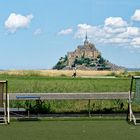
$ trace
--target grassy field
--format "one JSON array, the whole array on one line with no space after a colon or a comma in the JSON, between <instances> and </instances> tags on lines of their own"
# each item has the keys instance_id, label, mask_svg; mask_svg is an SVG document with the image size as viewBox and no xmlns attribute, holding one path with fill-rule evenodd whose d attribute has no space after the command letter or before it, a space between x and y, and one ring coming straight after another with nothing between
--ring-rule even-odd
<instances>
[{"instance_id":1,"label":"grassy field","mask_svg":"<svg viewBox=\"0 0 140 140\"><path fill-rule=\"evenodd\" d=\"M23 92L24 93L57 93L55 92L62 93L68 93L72 92L75 93L79 93L86 92L84 93L92 92L90 93L99 92L119 92L121 91L128 92L130 87L131 78L118 77L116 78L83 78L61 77L52 77L44 76L18 75L0 74L0 80L4 80L7 79L8 81L8 91L11 93L15 93L15 92L19 93ZM85 100L81 101L67 101L65 100L61 101L47 101L44 103L38 106L34 100L31 104L30 112L31 111L35 112L34 111L34 107L35 109L37 105L38 107L37 111L38 110L40 110L40 112L59 113L64 113L64 112L68 113L72 112L77 113L88 112L88 101ZM127 109L127 101L115 100L111 101L105 100L94 101L96 100L92 101L91 102L91 112L125 112ZM10 104L11 107L18 107L16 106L27 108L25 102L21 102L11 101ZM135 107L135 111L139 111L140 107ZM121 107L122 102L124 105L122 109Z\"/></svg>"},{"instance_id":2,"label":"grassy field","mask_svg":"<svg viewBox=\"0 0 140 140\"><path fill-rule=\"evenodd\" d=\"M4 74L0 75L0 80L4 80L7 79L8 81L9 89L8 87L9 92L43 92L58 92L62 93L66 92L77 92L75 93L82 92L105 92L125 91L129 91L131 78L130 80L130 78L89 78L81 78L63 77L55 77L37 76L24 76L6 75L2 75Z\"/></svg>"},{"instance_id":3,"label":"grassy field","mask_svg":"<svg viewBox=\"0 0 140 140\"><path fill-rule=\"evenodd\" d=\"M63 76L64 78L64 76L69 77L71 77L74 71L72 70L9 70L5 71L0 71L0 74L10 75L25 76L42 76L57 77ZM81 70L76 70L77 74L78 77L85 76L100 76L113 75L111 74L116 75L118 75L122 73L124 73L124 71L95 71L91 70L93 71Z\"/></svg>"},{"instance_id":4,"label":"grassy field","mask_svg":"<svg viewBox=\"0 0 140 140\"><path fill-rule=\"evenodd\" d=\"M8 90L11 94L13 92L22 93L20 92L27 93L38 93L52 93L56 92L63 93L67 93L74 92L72 93L89 92L93 93L96 92L104 92L129 91L130 83L131 79L129 78L111 78L113 79L107 78L82 78L62 77L56 77L36 76L25 76L1 74L0 76L0 80L4 80L7 79L8 81ZM36 108L36 106L38 106L40 112L58 113L62 113L67 112L67 113L72 112L77 113L88 112L88 101L85 100L81 101L68 101L65 100L61 101L47 101L44 103L40 105L36 105L35 101L32 102L31 105L30 111L34 112L34 108ZM115 111L119 111L120 109L120 106L123 101L119 100L109 101L97 101L93 100L95 101L91 101L91 111L98 112L102 112L106 111L110 112ZM27 108L25 102L21 102L11 101L10 104L11 107L18 107L16 106ZM127 108L127 103L128 102L124 101L124 106L121 110L122 111L126 110Z\"/></svg>"},{"instance_id":5,"label":"grassy field","mask_svg":"<svg viewBox=\"0 0 140 140\"><path fill-rule=\"evenodd\" d=\"M135 140L139 140L140 127L138 126L129 125L125 120L77 120L73 121L69 120L57 121L53 120L55 121L47 121L27 122L12 122L10 125L6 126L0 125L0 133L1 131L0 138L2 140L130 140L134 139Z\"/></svg>"},{"instance_id":6,"label":"grassy field","mask_svg":"<svg viewBox=\"0 0 140 140\"><path fill-rule=\"evenodd\" d=\"M23 76L39 76L56 77L70 77L72 76L74 71L72 70L6 70L4 71L0 71L0 74L10 75ZM110 71L104 70L104 71L88 70L76 70L77 76L80 77L86 77L103 76L109 76L126 77L130 77L136 75L140 75L140 71L128 71L124 70L114 71Z\"/></svg>"}]
</instances>

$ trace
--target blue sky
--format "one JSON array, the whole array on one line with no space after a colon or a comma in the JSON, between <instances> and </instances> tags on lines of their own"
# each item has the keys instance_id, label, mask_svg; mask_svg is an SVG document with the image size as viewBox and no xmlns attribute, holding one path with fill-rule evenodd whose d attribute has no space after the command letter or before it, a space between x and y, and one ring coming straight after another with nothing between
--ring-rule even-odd
<instances>
[{"instance_id":1,"label":"blue sky","mask_svg":"<svg viewBox=\"0 0 140 140\"><path fill-rule=\"evenodd\" d=\"M57 62L61 56L65 56L69 51L74 51L78 45L82 44L87 30L89 40L96 45L96 48L102 53L103 57L111 62L121 66L128 67L133 67L140 68L140 1L138 0L69 0L26 0L22 1L16 0L1 0L0 3L0 52L0 69L51 69Z\"/></svg>"}]
</instances>

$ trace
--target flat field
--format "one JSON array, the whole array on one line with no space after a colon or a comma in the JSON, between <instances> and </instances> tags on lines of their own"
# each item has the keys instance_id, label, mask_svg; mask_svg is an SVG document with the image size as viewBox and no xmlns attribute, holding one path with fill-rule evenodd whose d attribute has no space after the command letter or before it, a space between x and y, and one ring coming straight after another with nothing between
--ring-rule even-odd
<instances>
[{"instance_id":1,"label":"flat field","mask_svg":"<svg viewBox=\"0 0 140 140\"><path fill-rule=\"evenodd\" d=\"M126 92L129 91L131 79L129 78L81 78L63 77L56 77L38 76L28 76L14 75L0 74L0 80L8 80L8 91L12 93L13 92L22 93L20 92L29 93L33 92L36 93L46 93L51 92L49 93L58 92L67 93L72 92L76 93L85 92L113 92L122 91Z\"/></svg>"},{"instance_id":2,"label":"flat field","mask_svg":"<svg viewBox=\"0 0 140 140\"><path fill-rule=\"evenodd\" d=\"M0 125L0 139L3 140L134 140L139 140L140 128L139 126L130 125L124 120L73 120L67 120L59 121L53 120L55 121L50 121L22 122L16 122L18 121L13 122L9 125L8 126Z\"/></svg>"},{"instance_id":3,"label":"flat field","mask_svg":"<svg viewBox=\"0 0 140 140\"><path fill-rule=\"evenodd\" d=\"M42 76L57 77L64 76L71 77L74 71L72 70L8 70L4 71L0 71L0 74L16 75L19 76L26 76L24 75L29 76L33 75L36 76ZM92 71L82 70L76 70L77 75L78 77L87 76L102 76L111 75L113 74L118 75L122 73L124 73L124 71L96 71L90 70Z\"/></svg>"},{"instance_id":4,"label":"flat field","mask_svg":"<svg viewBox=\"0 0 140 140\"><path fill-rule=\"evenodd\" d=\"M61 77L57 77L39 76L23 75L25 76L19 75L13 75L1 74L0 76L0 80L4 80L7 79L8 81L8 91L11 93L16 93L14 92L21 93L71 93L69 92L76 93L86 93L91 92L89 93L100 92L118 92L122 91L127 92L129 91L131 79L129 78L83 78ZM81 101L82 100L76 101L75 100L69 101L64 100L62 101L47 101L38 109L42 112L57 113L71 113L71 112L75 113L88 112L88 101L85 100ZM123 111L123 112L127 110L127 102L125 101L116 100L110 101L97 101L93 100L95 101L91 101L91 112L106 112L104 111L112 112ZM26 108L26 103L24 102L19 102L21 103L14 101L9 103L11 107L17 107L17 105L22 108L22 107ZM34 108L36 108L36 102L34 101L33 100L32 105L30 110L34 112ZM121 108L122 101L124 104L123 108ZM135 109L139 111L139 108Z\"/></svg>"}]
</instances>

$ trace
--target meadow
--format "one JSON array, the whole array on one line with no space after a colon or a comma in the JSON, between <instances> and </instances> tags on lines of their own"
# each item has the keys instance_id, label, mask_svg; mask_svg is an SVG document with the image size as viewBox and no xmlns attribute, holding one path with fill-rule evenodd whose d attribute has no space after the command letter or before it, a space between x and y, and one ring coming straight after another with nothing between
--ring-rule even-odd
<instances>
[{"instance_id":1,"label":"meadow","mask_svg":"<svg viewBox=\"0 0 140 140\"><path fill-rule=\"evenodd\" d=\"M77 93L82 92L106 92L125 91L129 91L130 83L130 78L87 78L83 78L79 77L75 78L69 77L57 77L39 76L17 75L13 75L1 74L0 76L0 80L4 80L7 79L9 84L9 88L8 88L10 93L15 92L30 92L41 92L39 93L48 92L58 92L62 93L67 92L65 93L73 92Z\"/></svg>"},{"instance_id":2,"label":"meadow","mask_svg":"<svg viewBox=\"0 0 140 140\"><path fill-rule=\"evenodd\" d=\"M11 93L79 93L110 92L127 92L131 89L130 88L131 77L122 76L116 77L111 77L105 74L106 75L97 75L87 76L89 73L88 70L86 75L85 73L81 76L85 76L87 77L78 77L74 78L70 76L66 76L62 75L63 71L59 71L59 76L45 76L38 73L38 71L17 71L20 72L14 71L14 73L4 71L4 72L0 74L0 80L3 80L7 79L8 81L8 92ZM51 100L53 101L49 101L41 102L41 103L37 105L35 101L31 101L30 111L35 112L35 108L41 112L39 113L72 113L70 112L77 113L84 113L88 112L88 101L86 100L79 100L75 101L71 100L69 101L63 100L55 101ZM119 100L92 100L91 103L91 112L126 112L127 108L127 101ZM21 102L11 101L10 104L11 107L18 107L16 106L27 108L26 103L27 102ZM138 111L140 107L136 107L135 110ZM121 107L122 102L123 103L123 107ZM99 77L101 76L106 76L104 77ZM101 73L100 71L98 74ZM52 71L55 72L57 71Z\"/></svg>"},{"instance_id":3,"label":"meadow","mask_svg":"<svg viewBox=\"0 0 140 140\"><path fill-rule=\"evenodd\" d=\"M25 76L40 76L55 77L63 77L61 76L66 77L64 76L68 77L71 77L74 71L72 70L6 70L4 71L0 71L0 74L10 75ZM77 74L78 77L87 76L98 76L113 75L111 74L115 75L119 75L125 72L123 71L95 71L91 70L93 71L81 70L76 70Z\"/></svg>"}]
</instances>

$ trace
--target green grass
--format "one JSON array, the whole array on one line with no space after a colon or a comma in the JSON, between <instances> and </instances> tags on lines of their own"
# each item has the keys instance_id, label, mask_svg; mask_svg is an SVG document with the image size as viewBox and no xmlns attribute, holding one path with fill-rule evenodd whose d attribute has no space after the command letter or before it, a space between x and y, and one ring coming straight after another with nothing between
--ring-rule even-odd
<instances>
[{"instance_id":1,"label":"green grass","mask_svg":"<svg viewBox=\"0 0 140 140\"><path fill-rule=\"evenodd\" d=\"M9 88L9 92L43 92L58 92L62 93L66 92L75 92L73 93L82 92L108 92L125 91L129 91L130 83L130 78L115 78L111 79L101 78L80 78L62 77L54 77L28 76L14 76L4 75L0 75L0 80L4 80L6 79L8 80Z\"/></svg>"},{"instance_id":2,"label":"green grass","mask_svg":"<svg viewBox=\"0 0 140 140\"><path fill-rule=\"evenodd\" d=\"M8 81L8 90L11 94L13 92L22 93L33 93L48 93L48 92L52 93L56 92L61 93L67 93L71 92L76 93L85 92L92 92L90 93L97 92L111 92L124 91L128 92L129 90L131 78L114 78L110 79L104 78L82 78L62 77L56 77L30 76L13 76L7 75L2 74L4 75L0 75L0 80L4 80L7 79ZM66 113L73 112L87 112L88 110L87 101L66 101L62 100L64 101L48 101L40 108L38 109L42 112L59 113L68 112ZM123 111L127 110L127 104L125 100L124 103L124 108L120 109L120 105L115 103L118 101L116 100L112 101L95 101L91 102L91 112L102 112L106 111L110 112L119 111ZM17 107L18 104L20 104L19 107L23 107L26 108L26 104L23 102L18 103L20 102L12 101L14 102L10 102L10 106L13 107ZM35 103L33 101L31 110L34 110L35 106L34 107ZM119 101L120 104L123 101Z\"/></svg>"},{"instance_id":3,"label":"green grass","mask_svg":"<svg viewBox=\"0 0 140 140\"><path fill-rule=\"evenodd\" d=\"M138 126L129 125L126 121L122 120L84 120L70 121L72 120L66 121L62 121L58 120L60 121L47 121L27 122L13 122L9 125L8 126L0 125L0 133L1 131L0 138L2 140L130 140L134 139L135 140L139 140L140 127Z\"/></svg>"}]
</instances>

